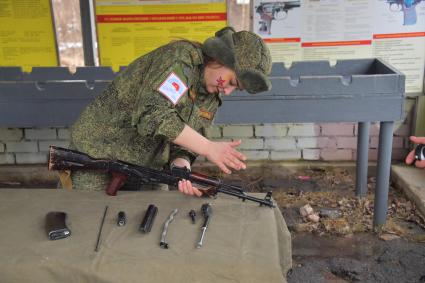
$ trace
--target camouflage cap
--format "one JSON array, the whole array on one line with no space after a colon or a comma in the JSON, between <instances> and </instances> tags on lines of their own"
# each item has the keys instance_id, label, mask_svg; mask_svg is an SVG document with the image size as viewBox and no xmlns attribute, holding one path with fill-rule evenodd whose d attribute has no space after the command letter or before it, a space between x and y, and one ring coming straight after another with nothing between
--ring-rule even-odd
<instances>
[{"instance_id":1,"label":"camouflage cap","mask_svg":"<svg viewBox=\"0 0 425 283\"><path fill-rule=\"evenodd\" d=\"M226 27L216 32L215 36L207 39L204 43L202 49L205 54L215 59L220 63L232 69L236 72L237 77L243 88L250 93L256 93L269 90L271 89L271 83L267 76L270 74L272 64L270 52L268 48L260 37L254 33L247 31L236 32L232 27Z\"/></svg>"}]
</instances>

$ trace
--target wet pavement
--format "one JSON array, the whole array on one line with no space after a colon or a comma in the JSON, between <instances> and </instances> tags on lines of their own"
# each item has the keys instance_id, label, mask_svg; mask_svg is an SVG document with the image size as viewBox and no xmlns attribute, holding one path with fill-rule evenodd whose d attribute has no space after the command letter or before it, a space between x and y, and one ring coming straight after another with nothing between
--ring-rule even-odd
<instances>
[{"instance_id":1,"label":"wet pavement","mask_svg":"<svg viewBox=\"0 0 425 283\"><path fill-rule=\"evenodd\" d=\"M425 282L425 244L409 241L401 238L388 241L382 241L376 235L368 233L355 234L348 237L319 236L308 233L292 233L293 268L287 277L288 283L303 282L375 282L391 283L410 282Z\"/></svg>"},{"instance_id":2,"label":"wet pavement","mask_svg":"<svg viewBox=\"0 0 425 283\"><path fill-rule=\"evenodd\" d=\"M425 282L425 223L414 202L408 199L403 191L391 186L389 195L387 223L382 230L376 233L373 228L373 212L375 177L368 178L368 195L364 198L356 198L355 193L355 179L354 168L325 167L317 168L289 168L274 166L253 168L249 172L239 173L226 179L231 182L248 185L248 190L263 191L273 190L274 198L278 203L292 236L292 251L293 267L287 277L288 282L394 282ZM309 204L318 218L317 222L300 215L300 208ZM335 219L331 219L320 212L324 209L335 214ZM328 223L344 223L341 227L328 225Z\"/></svg>"}]
</instances>

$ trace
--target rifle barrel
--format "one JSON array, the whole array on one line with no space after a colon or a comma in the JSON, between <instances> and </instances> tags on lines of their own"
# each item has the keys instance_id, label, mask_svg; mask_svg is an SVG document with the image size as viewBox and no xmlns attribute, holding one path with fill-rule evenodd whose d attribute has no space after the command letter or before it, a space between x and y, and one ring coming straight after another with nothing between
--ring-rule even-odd
<instances>
[{"instance_id":1,"label":"rifle barrel","mask_svg":"<svg viewBox=\"0 0 425 283\"><path fill-rule=\"evenodd\" d=\"M230 195L235 196L242 199L243 201L248 200L259 203L262 205L264 205L268 206L272 208L276 206L275 205L271 200L267 199L262 199L251 196L244 193L243 194L228 190L224 188L220 187L217 189L217 192L219 192Z\"/></svg>"}]
</instances>

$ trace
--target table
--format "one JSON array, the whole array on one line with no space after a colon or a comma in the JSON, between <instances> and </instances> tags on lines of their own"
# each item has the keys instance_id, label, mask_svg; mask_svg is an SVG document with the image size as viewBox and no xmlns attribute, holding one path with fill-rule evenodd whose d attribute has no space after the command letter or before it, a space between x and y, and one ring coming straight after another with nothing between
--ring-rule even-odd
<instances>
[{"instance_id":1,"label":"table","mask_svg":"<svg viewBox=\"0 0 425 283\"><path fill-rule=\"evenodd\" d=\"M217 199L189 197L174 191L121 192L115 197L108 196L102 192L83 192L49 189L0 189L0 273L2 282L285 282L287 272L291 266L291 238L285 222L278 208L259 207L256 203L242 202L236 198L221 194ZM73 234L69 238L53 241L48 240L44 227L46 214L50 211L65 211L68 215L67 224ZM210 202L213 209L213 215L204 240L204 246L198 250L195 246L199 238L202 221L200 214L201 204ZM150 202L158 206L158 213L150 233L144 234L137 231ZM170 224L167 239L170 246L168 250L158 247L163 225L173 208L179 209L174 221ZM106 216L98 252L94 251L101 221L106 204L109 210ZM116 225L118 211L125 211L127 218L127 224L121 228ZM194 208L198 214L196 224L192 224L188 212Z\"/></svg>"}]
</instances>

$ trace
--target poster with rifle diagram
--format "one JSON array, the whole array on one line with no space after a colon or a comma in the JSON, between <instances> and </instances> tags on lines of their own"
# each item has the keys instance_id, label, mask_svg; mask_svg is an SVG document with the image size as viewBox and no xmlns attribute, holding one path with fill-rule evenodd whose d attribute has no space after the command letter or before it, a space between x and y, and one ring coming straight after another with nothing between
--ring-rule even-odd
<instances>
[{"instance_id":1,"label":"poster with rifle diagram","mask_svg":"<svg viewBox=\"0 0 425 283\"><path fill-rule=\"evenodd\" d=\"M253 0L251 11L253 18L252 30L264 39L270 48L274 62L282 62L289 67L293 61L308 60L328 60L333 64L339 59L382 58L406 74L406 92L412 94L423 94L423 86L425 59L425 0L275 0Z\"/></svg>"}]
</instances>

